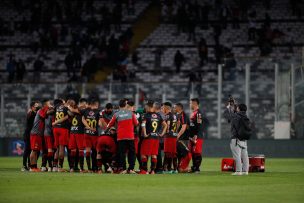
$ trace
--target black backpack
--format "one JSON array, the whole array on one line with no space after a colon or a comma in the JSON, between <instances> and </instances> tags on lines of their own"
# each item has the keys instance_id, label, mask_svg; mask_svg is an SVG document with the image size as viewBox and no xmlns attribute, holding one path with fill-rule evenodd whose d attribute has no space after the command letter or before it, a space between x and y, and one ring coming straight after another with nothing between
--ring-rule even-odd
<instances>
[{"instance_id":1,"label":"black backpack","mask_svg":"<svg viewBox=\"0 0 304 203\"><path fill-rule=\"evenodd\" d=\"M247 117L243 116L241 116L239 120L239 129L237 131L237 137L236 135L237 139L238 139L242 141L243 140L249 140L252 135L252 131L250 121Z\"/></svg>"}]
</instances>

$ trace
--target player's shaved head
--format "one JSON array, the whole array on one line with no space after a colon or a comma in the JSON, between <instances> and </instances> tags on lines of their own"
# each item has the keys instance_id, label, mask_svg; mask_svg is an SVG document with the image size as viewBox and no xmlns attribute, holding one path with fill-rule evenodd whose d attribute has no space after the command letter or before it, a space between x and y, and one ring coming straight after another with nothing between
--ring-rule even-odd
<instances>
[{"instance_id":1,"label":"player's shaved head","mask_svg":"<svg viewBox=\"0 0 304 203\"><path fill-rule=\"evenodd\" d=\"M170 102L166 102L162 104L165 106L172 107L172 104Z\"/></svg>"},{"instance_id":2,"label":"player's shaved head","mask_svg":"<svg viewBox=\"0 0 304 203\"><path fill-rule=\"evenodd\" d=\"M154 102L153 107L153 108L155 112L159 112L161 109L161 104L158 102Z\"/></svg>"},{"instance_id":3,"label":"player's shaved head","mask_svg":"<svg viewBox=\"0 0 304 203\"><path fill-rule=\"evenodd\" d=\"M79 103L87 103L87 99L85 98L80 98Z\"/></svg>"},{"instance_id":4,"label":"player's shaved head","mask_svg":"<svg viewBox=\"0 0 304 203\"><path fill-rule=\"evenodd\" d=\"M127 100L125 99L121 99L119 102L119 107L121 108L125 108L127 104Z\"/></svg>"},{"instance_id":5,"label":"player's shaved head","mask_svg":"<svg viewBox=\"0 0 304 203\"><path fill-rule=\"evenodd\" d=\"M109 109L113 109L113 107L112 103L107 103L105 106L105 108L109 110Z\"/></svg>"},{"instance_id":6,"label":"player's shaved head","mask_svg":"<svg viewBox=\"0 0 304 203\"><path fill-rule=\"evenodd\" d=\"M174 112L179 113L183 112L183 105L180 103L176 103L174 106Z\"/></svg>"},{"instance_id":7,"label":"player's shaved head","mask_svg":"<svg viewBox=\"0 0 304 203\"><path fill-rule=\"evenodd\" d=\"M64 103L63 102L61 99L55 99L53 102L55 107L59 106Z\"/></svg>"},{"instance_id":8,"label":"player's shaved head","mask_svg":"<svg viewBox=\"0 0 304 203\"><path fill-rule=\"evenodd\" d=\"M130 107L131 105L131 107L135 105L134 101L130 100L128 100L127 103Z\"/></svg>"},{"instance_id":9,"label":"player's shaved head","mask_svg":"<svg viewBox=\"0 0 304 203\"><path fill-rule=\"evenodd\" d=\"M182 109L183 111L183 104L179 103L177 103L174 105Z\"/></svg>"}]
</instances>

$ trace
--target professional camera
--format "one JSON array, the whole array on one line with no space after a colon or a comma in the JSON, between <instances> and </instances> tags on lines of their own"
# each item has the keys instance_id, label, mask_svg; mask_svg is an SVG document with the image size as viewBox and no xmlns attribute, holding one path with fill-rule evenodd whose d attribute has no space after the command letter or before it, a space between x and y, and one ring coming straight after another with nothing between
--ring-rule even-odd
<instances>
[{"instance_id":1,"label":"professional camera","mask_svg":"<svg viewBox=\"0 0 304 203\"><path fill-rule=\"evenodd\" d=\"M235 105L236 101L235 103L235 100L232 95L229 95L228 102L231 106Z\"/></svg>"}]
</instances>

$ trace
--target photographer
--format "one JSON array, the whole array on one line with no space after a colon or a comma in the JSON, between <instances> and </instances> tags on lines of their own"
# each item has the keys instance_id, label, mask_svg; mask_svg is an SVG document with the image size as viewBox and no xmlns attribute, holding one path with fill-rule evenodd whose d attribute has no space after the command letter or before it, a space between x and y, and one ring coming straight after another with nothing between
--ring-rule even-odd
<instances>
[{"instance_id":1,"label":"photographer","mask_svg":"<svg viewBox=\"0 0 304 203\"><path fill-rule=\"evenodd\" d=\"M231 131L232 135L231 139L230 146L235 163L236 166L235 171L232 175L248 175L249 163L247 148L247 141L250 137L251 133L251 130L249 126L249 120L246 114L247 108L246 104L241 104L237 105L234 99L230 95L228 104L226 109L224 112L224 116L228 121L231 125Z\"/></svg>"}]
</instances>

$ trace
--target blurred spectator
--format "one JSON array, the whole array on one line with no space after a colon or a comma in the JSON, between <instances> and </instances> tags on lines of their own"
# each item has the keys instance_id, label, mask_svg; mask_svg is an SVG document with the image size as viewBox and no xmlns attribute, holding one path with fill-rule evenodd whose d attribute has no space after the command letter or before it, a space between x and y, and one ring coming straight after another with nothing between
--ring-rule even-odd
<instances>
[{"instance_id":1,"label":"blurred spectator","mask_svg":"<svg viewBox=\"0 0 304 203\"><path fill-rule=\"evenodd\" d=\"M198 51L200 59L200 66L204 66L205 62L208 62L208 46L207 48L206 40L203 38L201 38L201 39L198 46Z\"/></svg>"},{"instance_id":2,"label":"blurred spectator","mask_svg":"<svg viewBox=\"0 0 304 203\"><path fill-rule=\"evenodd\" d=\"M266 12L265 14L264 25L267 27L271 27L271 20L270 15Z\"/></svg>"},{"instance_id":3,"label":"blurred spectator","mask_svg":"<svg viewBox=\"0 0 304 203\"><path fill-rule=\"evenodd\" d=\"M240 10L236 5L234 8L233 6L232 13L232 28L235 29L240 29L239 21L240 19Z\"/></svg>"},{"instance_id":4,"label":"blurred spectator","mask_svg":"<svg viewBox=\"0 0 304 203\"><path fill-rule=\"evenodd\" d=\"M39 83L40 81L40 74L43 69L44 65L44 63L41 58L41 56L38 56L38 57L35 61L33 65L34 72L33 79L34 83Z\"/></svg>"},{"instance_id":5,"label":"blurred spectator","mask_svg":"<svg viewBox=\"0 0 304 203\"><path fill-rule=\"evenodd\" d=\"M16 65L16 78L17 82L23 82L23 78L26 70L25 64L24 64L23 60L19 59Z\"/></svg>"},{"instance_id":6,"label":"blurred spectator","mask_svg":"<svg viewBox=\"0 0 304 203\"><path fill-rule=\"evenodd\" d=\"M187 74L188 80L188 85L187 90L185 94L185 96L188 96L191 91L192 93L191 88L192 90L192 85L196 80L196 75L194 70L192 70Z\"/></svg>"},{"instance_id":7,"label":"blurred spectator","mask_svg":"<svg viewBox=\"0 0 304 203\"><path fill-rule=\"evenodd\" d=\"M74 65L74 69L76 70L80 70L82 66L82 62L81 49L79 48L77 48L73 50Z\"/></svg>"},{"instance_id":8,"label":"blurred spectator","mask_svg":"<svg viewBox=\"0 0 304 203\"><path fill-rule=\"evenodd\" d=\"M182 65L185 61L185 57L184 56L180 51L181 50L177 50L174 57L174 62L176 69L176 73L179 73Z\"/></svg>"},{"instance_id":9,"label":"blurred spectator","mask_svg":"<svg viewBox=\"0 0 304 203\"><path fill-rule=\"evenodd\" d=\"M155 50L155 54L154 69L156 70L160 70L161 68L161 62L163 51L164 50L160 47L159 47Z\"/></svg>"},{"instance_id":10,"label":"blurred spectator","mask_svg":"<svg viewBox=\"0 0 304 203\"><path fill-rule=\"evenodd\" d=\"M210 6L205 2L204 6L201 8L202 24L202 29L208 29L209 19L209 12L210 8L209 8Z\"/></svg>"},{"instance_id":11,"label":"blurred spectator","mask_svg":"<svg viewBox=\"0 0 304 203\"><path fill-rule=\"evenodd\" d=\"M226 29L227 25L227 22L228 18L227 20L230 11L229 10L228 6L224 4L222 4L220 11L220 17L219 17L222 24L222 28L225 29Z\"/></svg>"},{"instance_id":12,"label":"blurred spectator","mask_svg":"<svg viewBox=\"0 0 304 203\"><path fill-rule=\"evenodd\" d=\"M196 21L195 16L191 14L192 15L188 15L187 22L188 20L187 24L188 36L188 41L195 41L196 39L195 40L196 36L195 31L196 25Z\"/></svg>"},{"instance_id":13,"label":"blurred spectator","mask_svg":"<svg viewBox=\"0 0 304 203\"><path fill-rule=\"evenodd\" d=\"M6 69L8 73L8 83L12 83L14 79L16 70L16 63L12 55L11 56L10 54L9 59L6 65Z\"/></svg>"},{"instance_id":14,"label":"blurred spectator","mask_svg":"<svg viewBox=\"0 0 304 203\"><path fill-rule=\"evenodd\" d=\"M135 15L135 0L127 0L127 9L128 15Z\"/></svg>"},{"instance_id":15,"label":"blurred spectator","mask_svg":"<svg viewBox=\"0 0 304 203\"><path fill-rule=\"evenodd\" d=\"M215 25L214 23L213 30L213 35L215 43L215 45L219 45L220 39L220 37L222 33L222 29L220 24L216 23Z\"/></svg>"},{"instance_id":16,"label":"blurred spectator","mask_svg":"<svg viewBox=\"0 0 304 203\"><path fill-rule=\"evenodd\" d=\"M132 62L136 67L138 64L138 59L139 61L138 56L138 52L136 51L134 51L132 55Z\"/></svg>"},{"instance_id":17,"label":"blurred spectator","mask_svg":"<svg viewBox=\"0 0 304 203\"><path fill-rule=\"evenodd\" d=\"M113 11L113 16L114 30L116 31L120 31L121 29L122 13L122 7L121 3L117 3L114 8Z\"/></svg>"},{"instance_id":18,"label":"blurred spectator","mask_svg":"<svg viewBox=\"0 0 304 203\"><path fill-rule=\"evenodd\" d=\"M71 51L70 50L66 56L64 61L67 69L67 73L68 77L70 77L71 71L73 76L75 75L75 71L74 66L75 62L74 57Z\"/></svg>"},{"instance_id":19,"label":"blurred spectator","mask_svg":"<svg viewBox=\"0 0 304 203\"><path fill-rule=\"evenodd\" d=\"M248 36L248 40L251 41L255 41L256 37L256 25L255 21L253 17L250 17L249 20Z\"/></svg>"}]
</instances>

